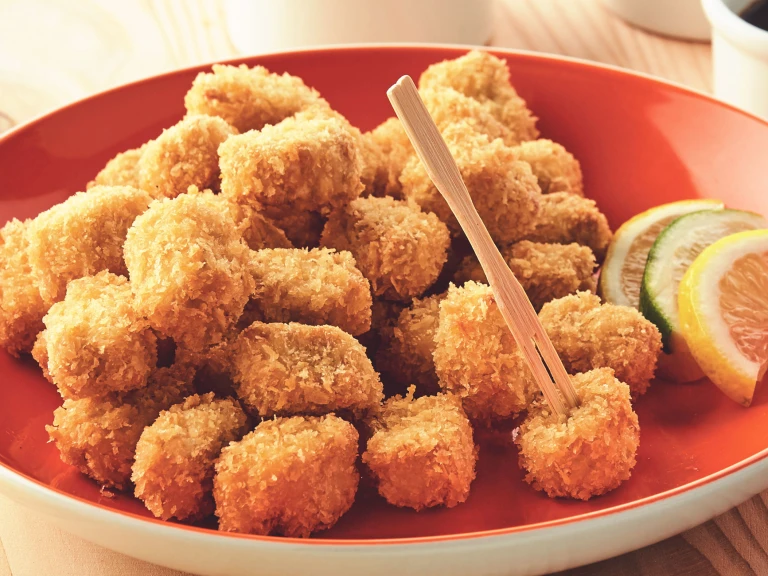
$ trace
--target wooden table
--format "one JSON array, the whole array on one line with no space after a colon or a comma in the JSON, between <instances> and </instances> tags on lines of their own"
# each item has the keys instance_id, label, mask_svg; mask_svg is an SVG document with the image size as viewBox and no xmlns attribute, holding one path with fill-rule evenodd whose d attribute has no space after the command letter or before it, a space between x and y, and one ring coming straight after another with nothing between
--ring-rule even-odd
<instances>
[{"instance_id":1,"label":"wooden table","mask_svg":"<svg viewBox=\"0 0 768 576\"><path fill-rule=\"evenodd\" d=\"M3 0L0 4L0 130L85 94L133 79L200 62L238 55L227 34L221 1L149 0L122 3L112 0L82 0L67 3L53 0ZM711 88L710 45L675 41L632 29L603 8L598 0L497 0L495 32L491 43L496 46L529 49L590 59L646 72L708 92ZM768 497L765 493L703 525L663 542L604 562L567 572L571 575L727 575L768 574ZM143 574L170 576L180 573L139 562L103 549L65 533L0 496L0 576L70 575L74 576Z\"/></svg>"}]
</instances>

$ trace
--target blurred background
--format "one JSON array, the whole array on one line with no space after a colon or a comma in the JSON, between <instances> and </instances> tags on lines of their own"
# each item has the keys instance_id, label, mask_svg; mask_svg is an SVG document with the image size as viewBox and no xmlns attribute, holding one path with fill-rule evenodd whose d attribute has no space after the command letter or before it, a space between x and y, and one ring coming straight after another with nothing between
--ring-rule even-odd
<instances>
[{"instance_id":1,"label":"blurred background","mask_svg":"<svg viewBox=\"0 0 768 576\"><path fill-rule=\"evenodd\" d=\"M388 0L0 0L0 131L69 101L122 83L187 65L304 45L368 41L424 41L483 44L561 54L620 66L660 76L706 92L712 88L709 29L697 0ZM628 23L618 15L670 34L704 38L701 42L663 36Z\"/></svg>"}]
</instances>

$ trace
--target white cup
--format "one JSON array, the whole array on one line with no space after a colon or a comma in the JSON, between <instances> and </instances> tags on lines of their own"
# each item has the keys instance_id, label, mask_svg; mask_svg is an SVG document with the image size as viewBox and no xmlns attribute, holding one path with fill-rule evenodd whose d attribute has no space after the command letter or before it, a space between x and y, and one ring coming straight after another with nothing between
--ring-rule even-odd
<instances>
[{"instance_id":1,"label":"white cup","mask_svg":"<svg viewBox=\"0 0 768 576\"><path fill-rule=\"evenodd\" d=\"M752 113L768 119L768 32L758 28L744 21L738 14L754 0L702 0L702 4L713 29L712 47L714 82L714 93L718 98Z\"/></svg>"},{"instance_id":2,"label":"white cup","mask_svg":"<svg viewBox=\"0 0 768 576\"><path fill-rule=\"evenodd\" d=\"M490 39L492 28L492 11L491 0L228 0L225 6L228 27L232 41L242 53L256 53L317 45L384 42L413 42L483 44Z\"/></svg>"},{"instance_id":3,"label":"white cup","mask_svg":"<svg viewBox=\"0 0 768 576\"><path fill-rule=\"evenodd\" d=\"M602 0L604 5L627 22L641 28L663 35L691 40L704 41L710 39L710 27L703 13L700 0Z\"/></svg>"}]
</instances>

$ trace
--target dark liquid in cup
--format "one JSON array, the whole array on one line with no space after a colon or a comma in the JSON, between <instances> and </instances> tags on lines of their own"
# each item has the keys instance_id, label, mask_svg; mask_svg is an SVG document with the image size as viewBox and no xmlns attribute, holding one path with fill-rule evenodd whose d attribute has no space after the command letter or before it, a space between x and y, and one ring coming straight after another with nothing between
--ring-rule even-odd
<instances>
[{"instance_id":1,"label":"dark liquid in cup","mask_svg":"<svg viewBox=\"0 0 768 576\"><path fill-rule=\"evenodd\" d=\"M768 31L768 0L758 0L753 2L740 12L740 17L747 22L761 29Z\"/></svg>"}]
</instances>

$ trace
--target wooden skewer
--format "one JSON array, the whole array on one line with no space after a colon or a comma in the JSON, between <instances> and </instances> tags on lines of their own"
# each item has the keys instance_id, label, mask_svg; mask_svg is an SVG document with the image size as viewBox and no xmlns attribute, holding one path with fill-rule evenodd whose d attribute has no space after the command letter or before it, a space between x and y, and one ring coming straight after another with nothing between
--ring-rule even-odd
<instances>
[{"instance_id":1,"label":"wooden skewer","mask_svg":"<svg viewBox=\"0 0 768 576\"><path fill-rule=\"evenodd\" d=\"M501 314L512 333L548 403L559 414L566 414L580 403L568 375L527 296L495 245L475 208L453 157L422 100L412 79L406 74L386 92L391 103L430 178L447 202L469 240L488 279Z\"/></svg>"}]
</instances>

